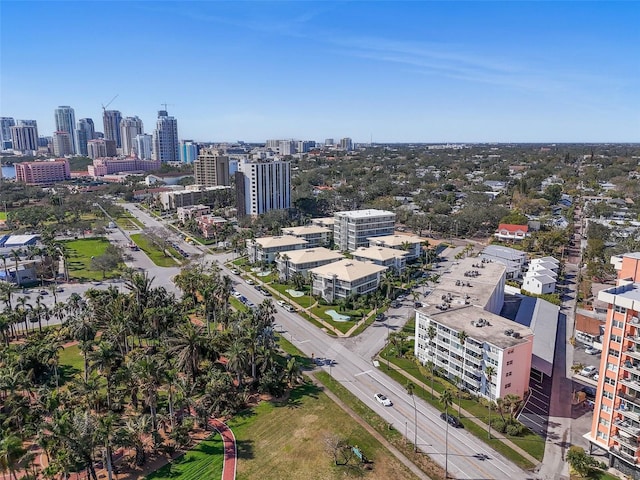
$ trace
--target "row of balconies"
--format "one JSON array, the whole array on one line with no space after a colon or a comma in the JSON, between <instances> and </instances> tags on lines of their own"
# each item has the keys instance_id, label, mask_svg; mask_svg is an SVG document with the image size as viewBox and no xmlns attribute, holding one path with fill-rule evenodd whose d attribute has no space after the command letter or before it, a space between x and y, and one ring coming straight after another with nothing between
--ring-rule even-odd
<instances>
[{"instance_id":1,"label":"row of balconies","mask_svg":"<svg viewBox=\"0 0 640 480\"><path fill-rule=\"evenodd\" d=\"M634 454L636 453L631 453L625 450L614 446L610 448L610 452L622 458L627 461L634 463L634 464L638 462L638 457Z\"/></svg>"}]
</instances>

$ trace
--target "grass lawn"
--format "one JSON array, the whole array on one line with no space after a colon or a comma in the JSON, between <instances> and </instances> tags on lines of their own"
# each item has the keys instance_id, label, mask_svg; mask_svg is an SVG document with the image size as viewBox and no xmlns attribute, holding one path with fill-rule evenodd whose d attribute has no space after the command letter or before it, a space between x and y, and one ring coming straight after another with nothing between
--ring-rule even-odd
<instances>
[{"instance_id":1,"label":"grass lawn","mask_svg":"<svg viewBox=\"0 0 640 480\"><path fill-rule=\"evenodd\" d=\"M61 382L62 384L84 371L84 360L78 346L74 344L74 346L67 347L60 351L59 362L59 368L58 366Z\"/></svg>"},{"instance_id":2,"label":"grass lawn","mask_svg":"<svg viewBox=\"0 0 640 480\"><path fill-rule=\"evenodd\" d=\"M175 267L179 265L173 258L163 255L165 254L148 241L143 234L134 234L129 237L138 247L145 252L150 259L157 265L163 267Z\"/></svg>"},{"instance_id":3,"label":"grass lawn","mask_svg":"<svg viewBox=\"0 0 640 480\"><path fill-rule=\"evenodd\" d=\"M178 478L184 480L216 479L221 477L223 464L223 443L219 435L216 433L200 443L195 447L162 468L145 477L148 480L161 480Z\"/></svg>"},{"instance_id":4,"label":"grass lawn","mask_svg":"<svg viewBox=\"0 0 640 480\"><path fill-rule=\"evenodd\" d=\"M3 211L4 212L0 212L0 220L4 220L3 221L7 219L7 214Z\"/></svg>"},{"instance_id":5,"label":"grass lawn","mask_svg":"<svg viewBox=\"0 0 640 480\"><path fill-rule=\"evenodd\" d=\"M229 300L231 307L238 311L244 312L248 312L249 311L249 307L248 307L235 297L229 297Z\"/></svg>"},{"instance_id":6,"label":"grass lawn","mask_svg":"<svg viewBox=\"0 0 640 480\"><path fill-rule=\"evenodd\" d=\"M91 257L103 255L110 242L105 238L101 237L99 238L93 238L81 239L64 242L65 248L69 251L68 264L70 277L82 280L103 280L102 271L90 270ZM114 277L113 272L106 272L106 278Z\"/></svg>"},{"instance_id":7,"label":"grass lawn","mask_svg":"<svg viewBox=\"0 0 640 480\"><path fill-rule=\"evenodd\" d=\"M373 460L373 470L363 471L361 477L369 479L410 479L415 477L375 439L333 402L314 384L305 384L292 391L290 399L284 403L262 402L257 406L235 417L228 422L236 437L238 448L238 460L237 479L279 480L288 478L315 479L343 479L349 472L343 467L335 466L332 457L325 451L324 438L328 435L338 435L347 439L350 445L357 445L368 459Z\"/></svg>"},{"instance_id":8,"label":"grass lawn","mask_svg":"<svg viewBox=\"0 0 640 480\"><path fill-rule=\"evenodd\" d=\"M305 295L300 297L293 297L285 290L296 290L294 286L292 285L276 283L272 283L268 286L275 290L288 300L294 301L298 304L303 308L307 308L314 304L316 301L313 297L309 295Z\"/></svg>"},{"instance_id":9,"label":"grass lawn","mask_svg":"<svg viewBox=\"0 0 640 480\"><path fill-rule=\"evenodd\" d=\"M350 310L340 311L338 305L317 305L310 310L313 313L343 333L345 333L357 323L362 317L359 310ZM350 320L343 322L334 321L326 312L328 310L334 310L340 314L349 316Z\"/></svg>"}]
</instances>

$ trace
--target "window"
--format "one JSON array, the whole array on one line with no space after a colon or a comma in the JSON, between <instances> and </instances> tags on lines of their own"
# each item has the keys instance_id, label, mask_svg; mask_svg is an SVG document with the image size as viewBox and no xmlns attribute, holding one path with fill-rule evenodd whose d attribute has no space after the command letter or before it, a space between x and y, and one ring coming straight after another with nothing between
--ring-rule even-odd
<instances>
[{"instance_id":1,"label":"window","mask_svg":"<svg viewBox=\"0 0 640 480\"><path fill-rule=\"evenodd\" d=\"M512 374L511 370L510 372L507 372L505 376L506 377L508 377L512 375Z\"/></svg>"},{"instance_id":2,"label":"window","mask_svg":"<svg viewBox=\"0 0 640 480\"><path fill-rule=\"evenodd\" d=\"M597 437L606 441L607 439L608 441L608 435L603 432L598 431L597 433Z\"/></svg>"},{"instance_id":3,"label":"window","mask_svg":"<svg viewBox=\"0 0 640 480\"><path fill-rule=\"evenodd\" d=\"M604 381L606 385L607 384L614 385L615 383L615 379L607 376Z\"/></svg>"},{"instance_id":4,"label":"window","mask_svg":"<svg viewBox=\"0 0 640 480\"><path fill-rule=\"evenodd\" d=\"M613 320L612 325L617 328L622 328L623 326L623 322L618 320Z\"/></svg>"},{"instance_id":5,"label":"window","mask_svg":"<svg viewBox=\"0 0 640 480\"><path fill-rule=\"evenodd\" d=\"M508 366L513 364L513 360L508 360L510 361L507 361L506 365Z\"/></svg>"},{"instance_id":6,"label":"window","mask_svg":"<svg viewBox=\"0 0 640 480\"><path fill-rule=\"evenodd\" d=\"M607 363L607 370L614 372L617 372L618 370L618 366L614 364L610 363Z\"/></svg>"},{"instance_id":7,"label":"window","mask_svg":"<svg viewBox=\"0 0 640 480\"><path fill-rule=\"evenodd\" d=\"M509 349L507 352L507 354L510 354L514 353L514 349Z\"/></svg>"},{"instance_id":8,"label":"window","mask_svg":"<svg viewBox=\"0 0 640 480\"><path fill-rule=\"evenodd\" d=\"M505 385L505 389L507 389L511 387L511 383L508 383Z\"/></svg>"},{"instance_id":9,"label":"window","mask_svg":"<svg viewBox=\"0 0 640 480\"><path fill-rule=\"evenodd\" d=\"M614 309L615 312L620 313L626 313L627 309L624 307L623 307L616 305Z\"/></svg>"},{"instance_id":10,"label":"window","mask_svg":"<svg viewBox=\"0 0 640 480\"><path fill-rule=\"evenodd\" d=\"M610 424L610 421L602 417L600 417L599 422L600 424L606 426L607 428Z\"/></svg>"},{"instance_id":11,"label":"window","mask_svg":"<svg viewBox=\"0 0 640 480\"><path fill-rule=\"evenodd\" d=\"M614 397L613 393L606 391L605 390L602 394L604 398L613 399Z\"/></svg>"},{"instance_id":12,"label":"window","mask_svg":"<svg viewBox=\"0 0 640 480\"><path fill-rule=\"evenodd\" d=\"M608 354L617 358L619 357L620 353L619 351L610 348L608 353L610 353Z\"/></svg>"},{"instance_id":13,"label":"window","mask_svg":"<svg viewBox=\"0 0 640 480\"><path fill-rule=\"evenodd\" d=\"M611 340L612 342L621 343L622 339L620 336L611 334Z\"/></svg>"}]
</instances>

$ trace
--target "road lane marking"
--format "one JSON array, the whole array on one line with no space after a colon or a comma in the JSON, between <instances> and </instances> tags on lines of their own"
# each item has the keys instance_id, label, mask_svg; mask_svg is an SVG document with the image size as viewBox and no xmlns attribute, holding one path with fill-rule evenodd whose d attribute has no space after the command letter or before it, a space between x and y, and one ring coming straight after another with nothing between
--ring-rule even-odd
<instances>
[{"instance_id":1,"label":"road lane marking","mask_svg":"<svg viewBox=\"0 0 640 480\"><path fill-rule=\"evenodd\" d=\"M357 377L363 375L368 374L372 372L372 370L366 370L368 371L364 371L354 375L354 377Z\"/></svg>"}]
</instances>

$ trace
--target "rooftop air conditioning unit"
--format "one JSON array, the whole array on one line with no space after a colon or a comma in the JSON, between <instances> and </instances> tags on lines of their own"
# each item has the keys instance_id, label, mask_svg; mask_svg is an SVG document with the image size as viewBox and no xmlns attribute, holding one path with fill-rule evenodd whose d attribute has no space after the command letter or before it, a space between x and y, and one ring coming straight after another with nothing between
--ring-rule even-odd
<instances>
[{"instance_id":1,"label":"rooftop air conditioning unit","mask_svg":"<svg viewBox=\"0 0 640 480\"><path fill-rule=\"evenodd\" d=\"M508 329L504 331L504 334L507 336L512 336L514 332L514 330L512 329Z\"/></svg>"},{"instance_id":2,"label":"rooftop air conditioning unit","mask_svg":"<svg viewBox=\"0 0 640 480\"><path fill-rule=\"evenodd\" d=\"M511 335L515 338L520 338L520 334L519 332L515 332Z\"/></svg>"}]
</instances>

